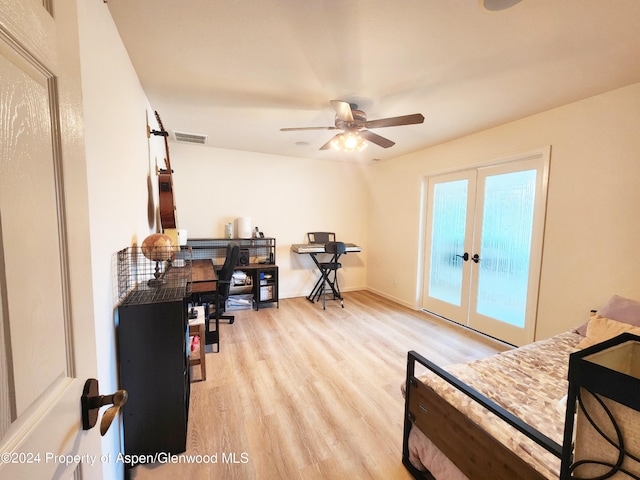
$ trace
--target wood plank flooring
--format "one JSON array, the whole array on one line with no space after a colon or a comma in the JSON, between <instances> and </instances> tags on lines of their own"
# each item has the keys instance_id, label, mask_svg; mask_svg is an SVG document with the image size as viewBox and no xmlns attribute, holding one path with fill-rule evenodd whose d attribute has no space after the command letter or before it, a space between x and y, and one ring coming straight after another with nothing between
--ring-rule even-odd
<instances>
[{"instance_id":1,"label":"wood plank flooring","mask_svg":"<svg viewBox=\"0 0 640 480\"><path fill-rule=\"evenodd\" d=\"M221 352L206 353L207 380L199 383L199 367L192 367L191 401L187 451L180 457L187 463L140 465L131 470L133 480L171 480L186 478L193 480L368 479L403 480L412 478L401 464L403 404L400 388L405 376L407 351L415 350L441 365L466 361L504 350L502 346L455 325L403 307L366 291L345 293L345 309L336 301L327 301L327 310L302 298L284 299L279 307L237 312L234 324L221 324ZM189 460L188 456L203 455Z\"/></svg>"}]
</instances>

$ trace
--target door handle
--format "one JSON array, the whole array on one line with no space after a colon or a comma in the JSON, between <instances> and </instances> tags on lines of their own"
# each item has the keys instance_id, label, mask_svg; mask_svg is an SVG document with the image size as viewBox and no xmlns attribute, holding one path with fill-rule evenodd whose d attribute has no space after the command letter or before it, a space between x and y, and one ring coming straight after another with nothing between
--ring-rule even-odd
<instances>
[{"instance_id":1,"label":"door handle","mask_svg":"<svg viewBox=\"0 0 640 480\"><path fill-rule=\"evenodd\" d=\"M472 258L472 259L475 263L479 263L480 259L479 255L478 254L474 254Z\"/></svg>"},{"instance_id":2,"label":"door handle","mask_svg":"<svg viewBox=\"0 0 640 480\"><path fill-rule=\"evenodd\" d=\"M87 430L93 428L97 422L99 411L102 406L108 405L112 405L103 415L100 426L101 437L105 435L121 407L127 402L128 394L126 390L119 390L112 394L104 396L98 394L98 379L88 379L85 383L83 393L81 397L81 402L83 430Z\"/></svg>"},{"instance_id":3,"label":"door handle","mask_svg":"<svg viewBox=\"0 0 640 480\"><path fill-rule=\"evenodd\" d=\"M456 257L462 258L464 261L468 261L469 259L469 255L466 251L463 255L456 255Z\"/></svg>"}]
</instances>

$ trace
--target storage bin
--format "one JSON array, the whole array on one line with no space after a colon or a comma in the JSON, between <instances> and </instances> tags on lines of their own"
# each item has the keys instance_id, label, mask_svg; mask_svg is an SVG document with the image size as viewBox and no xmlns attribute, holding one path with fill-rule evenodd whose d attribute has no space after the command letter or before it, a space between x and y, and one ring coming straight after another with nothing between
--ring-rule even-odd
<instances>
[{"instance_id":1,"label":"storage bin","mask_svg":"<svg viewBox=\"0 0 640 480\"><path fill-rule=\"evenodd\" d=\"M261 286L260 289L260 301L265 301L274 299L273 298L273 287L274 286L271 285L267 286Z\"/></svg>"},{"instance_id":2,"label":"storage bin","mask_svg":"<svg viewBox=\"0 0 640 480\"><path fill-rule=\"evenodd\" d=\"M242 294L240 295L230 295L227 300L225 306L225 311L229 312L252 309L253 305L253 294Z\"/></svg>"}]
</instances>

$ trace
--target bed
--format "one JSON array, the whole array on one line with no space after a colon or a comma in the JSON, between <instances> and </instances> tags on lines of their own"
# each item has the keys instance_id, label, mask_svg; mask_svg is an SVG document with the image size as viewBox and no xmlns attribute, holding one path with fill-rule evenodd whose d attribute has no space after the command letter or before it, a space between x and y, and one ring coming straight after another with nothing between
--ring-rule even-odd
<instances>
[{"instance_id":1,"label":"bed","mask_svg":"<svg viewBox=\"0 0 640 480\"><path fill-rule=\"evenodd\" d=\"M559 479L560 473L568 385L567 376L569 355L587 346L612 338L623 331L640 334L640 302L614 296L600 312L592 312L589 321L577 329L565 332L547 339L471 362L441 368L414 350L408 353L406 379L402 389L405 397L405 416L403 442L403 463L416 479L458 480L490 478L494 480L533 479Z\"/></svg>"}]
</instances>

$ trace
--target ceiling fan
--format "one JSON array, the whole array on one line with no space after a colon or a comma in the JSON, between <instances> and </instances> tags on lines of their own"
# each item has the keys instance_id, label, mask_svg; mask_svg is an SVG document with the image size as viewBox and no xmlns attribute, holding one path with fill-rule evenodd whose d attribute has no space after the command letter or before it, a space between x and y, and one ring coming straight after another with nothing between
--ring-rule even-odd
<instances>
[{"instance_id":1,"label":"ceiling fan","mask_svg":"<svg viewBox=\"0 0 640 480\"><path fill-rule=\"evenodd\" d=\"M343 130L344 132L336 135L322 146L319 150L325 150L331 148L352 151L360 150L366 146L365 140L386 148L393 146L395 142L367 130L375 128L419 124L424 122L424 116L420 113L374 120L367 120L366 113L358 108L356 104L338 100L331 100L331 104L336 111L335 126L319 127L305 127L281 128L280 131L325 130Z\"/></svg>"}]
</instances>

